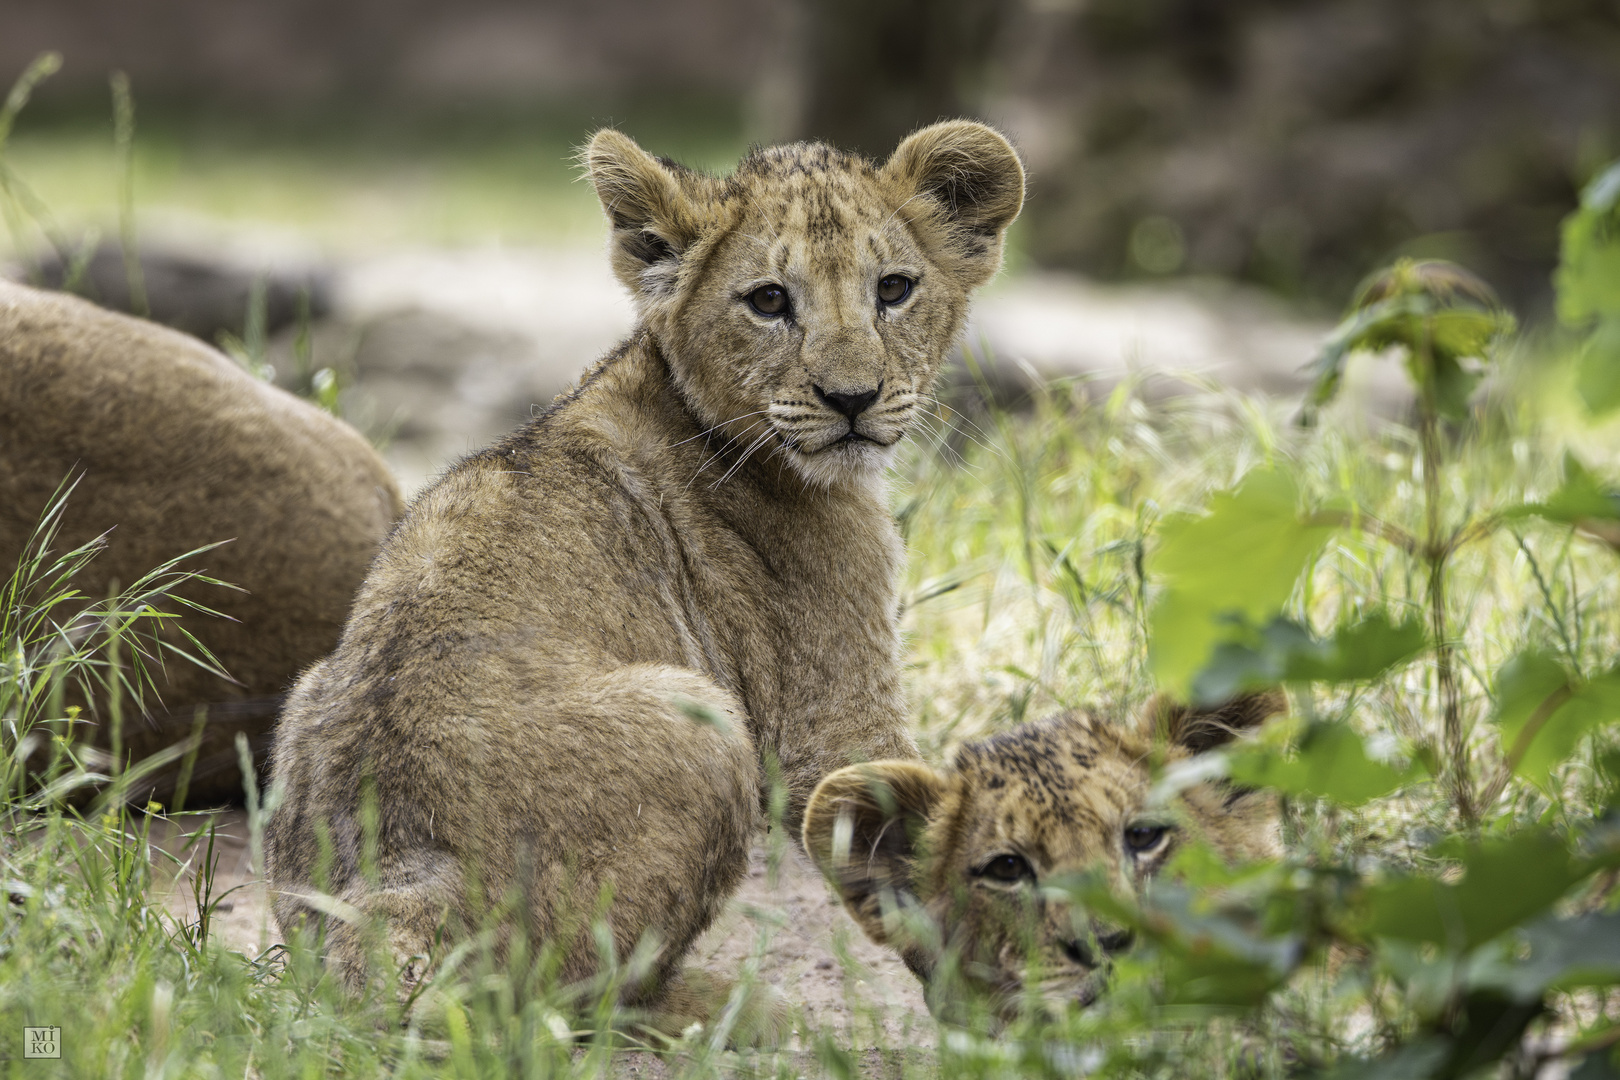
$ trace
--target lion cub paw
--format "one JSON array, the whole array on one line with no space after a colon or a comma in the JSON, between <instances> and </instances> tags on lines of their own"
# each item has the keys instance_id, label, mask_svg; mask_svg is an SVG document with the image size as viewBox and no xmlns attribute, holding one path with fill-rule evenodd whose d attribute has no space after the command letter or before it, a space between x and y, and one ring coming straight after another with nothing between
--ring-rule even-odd
<instances>
[{"instance_id":1,"label":"lion cub paw","mask_svg":"<svg viewBox=\"0 0 1620 1080\"><path fill-rule=\"evenodd\" d=\"M670 1037L681 1037L696 1024L708 1030L727 1020L727 1009L737 985L735 981L700 969L687 968L672 978L645 1024L647 1028ZM783 1045L792 1035L794 1024L793 1008L775 987L757 983L748 989L735 1018L730 1021L728 1046L770 1049Z\"/></svg>"}]
</instances>

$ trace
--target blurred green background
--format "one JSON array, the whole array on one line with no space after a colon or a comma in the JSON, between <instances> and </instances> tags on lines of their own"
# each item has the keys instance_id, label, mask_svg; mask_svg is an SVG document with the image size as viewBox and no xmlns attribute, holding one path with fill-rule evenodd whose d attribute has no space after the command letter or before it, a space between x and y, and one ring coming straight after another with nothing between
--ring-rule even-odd
<instances>
[{"instance_id":1,"label":"blurred green background","mask_svg":"<svg viewBox=\"0 0 1620 1080\"><path fill-rule=\"evenodd\" d=\"M721 168L749 142L816 137L881 156L911 127L946 115L977 115L1008 130L1026 156L1033 179L1029 209L1015 242L1020 259L1112 280L1209 274L1251 280L1301 302L1337 308L1356 278L1400 253L1455 257L1495 283L1521 310L1545 303L1558 223L1593 170L1620 151L1620 5L1608 0L851 0L527 0L286 0L6 0L0 8L0 73L10 79L47 48L63 53L64 68L37 91L4 155L64 220L109 222L114 200L108 73L127 71L137 100L136 191L143 218L284 225L337 249L403 243L572 243L598 237L594 203L571 164L572 151L596 125L619 124L658 152Z\"/></svg>"}]
</instances>

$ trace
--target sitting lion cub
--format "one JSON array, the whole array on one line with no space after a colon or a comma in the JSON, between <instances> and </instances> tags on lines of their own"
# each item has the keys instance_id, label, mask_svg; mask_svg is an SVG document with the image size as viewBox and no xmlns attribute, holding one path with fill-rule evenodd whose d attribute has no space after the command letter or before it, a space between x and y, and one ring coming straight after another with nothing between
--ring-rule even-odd
<instances>
[{"instance_id":1,"label":"sitting lion cub","mask_svg":"<svg viewBox=\"0 0 1620 1080\"><path fill-rule=\"evenodd\" d=\"M1210 750L1283 710L1286 702L1278 691L1246 696L1212 710L1192 710L1155 698L1134 730L1076 712L1048 718L963 747L946 773L908 759L850 766L828 776L816 789L804 818L803 845L833 883L853 917L876 943L892 945L925 986L931 1011L950 1016L959 1005L934 978L943 949L956 951L961 981L987 999L1003 1020L1011 1020L1022 1004L1024 972L1034 959L1044 975L1038 994L1052 1008L1094 1002L1103 988L1109 956L1130 946L1130 932L1078 913L1036 890L1042 883L1064 874L1100 869L1125 887L1138 887L1162 868L1185 836L1199 837L1230 858L1252 859L1276 854L1276 805L1269 795L1213 781L1196 784L1161 806L1150 803L1155 761L1169 762ZM933 928L918 935L905 910Z\"/></svg>"},{"instance_id":2,"label":"sitting lion cub","mask_svg":"<svg viewBox=\"0 0 1620 1080\"><path fill-rule=\"evenodd\" d=\"M919 420L937 371L964 324L969 293L998 270L1004 232L1023 204L1024 172L1008 141L980 123L946 122L913 133L882 166L814 143L757 151L721 179L651 157L618 131L598 132L586 152L589 174L612 226L612 265L639 308L636 331L543 416L455 466L416 500L371 567L337 651L306 674L291 696L279 729L273 773L285 796L268 829L267 868L279 924L288 932L328 894L385 923L396 959L425 955L438 936L478 929L481 911L514 904L512 925L563 950L562 980L583 979L599 967L592 935L564 930L611 890L608 919L619 958L650 934L663 944L651 976L626 997L683 1027L707 1008L676 966L740 881L761 811L766 761L779 765L793 831L817 782L848 762L914 756L899 681L896 583L904 551L887 503L886 469L896 444ZM328 928L328 958L353 981L365 978L362 934L345 922ZM375 841L361 826L367 799L375 799Z\"/></svg>"}]
</instances>

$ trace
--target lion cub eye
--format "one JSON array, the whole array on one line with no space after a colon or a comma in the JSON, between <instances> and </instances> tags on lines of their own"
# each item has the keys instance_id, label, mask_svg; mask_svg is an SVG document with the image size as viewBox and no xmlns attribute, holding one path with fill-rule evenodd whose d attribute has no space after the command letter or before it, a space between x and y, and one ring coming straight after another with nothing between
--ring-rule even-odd
<instances>
[{"instance_id":1,"label":"lion cub eye","mask_svg":"<svg viewBox=\"0 0 1620 1080\"><path fill-rule=\"evenodd\" d=\"M1035 874L1031 866L1022 856L1015 854L1005 854L993 858L976 871L976 876L998 882L1010 884L1035 879Z\"/></svg>"},{"instance_id":2,"label":"lion cub eye","mask_svg":"<svg viewBox=\"0 0 1620 1080\"><path fill-rule=\"evenodd\" d=\"M754 311L763 316L778 316L787 312L789 305L788 294L782 286L775 284L768 284L759 287L748 294L747 300Z\"/></svg>"},{"instance_id":3,"label":"lion cub eye","mask_svg":"<svg viewBox=\"0 0 1620 1080\"><path fill-rule=\"evenodd\" d=\"M1156 825L1138 825L1127 828L1124 833L1125 846L1133 854L1144 854L1155 849L1163 842L1169 831L1168 826Z\"/></svg>"},{"instance_id":4,"label":"lion cub eye","mask_svg":"<svg viewBox=\"0 0 1620 1080\"><path fill-rule=\"evenodd\" d=\"M879 279L877 290L878 300L887 305L898 304L908 296L914 284L913 279L900 274L892 274Z\"/></svg>"}]
</instances>

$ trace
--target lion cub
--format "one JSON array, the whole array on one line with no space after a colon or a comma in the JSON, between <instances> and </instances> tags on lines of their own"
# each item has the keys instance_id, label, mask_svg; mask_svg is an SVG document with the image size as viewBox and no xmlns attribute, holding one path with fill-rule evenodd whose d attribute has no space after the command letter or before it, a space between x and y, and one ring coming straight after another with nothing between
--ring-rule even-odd
<instances>
[{"instance_id":1,"label":"lion cub","mask_svg":"<svg viewBox=\"0 0 1620 1080\"><path fill-rule=\"evenodd\" d=\"M950 121L915 132L881 165L813 143L756 151L722 179L651 157L618 131L599 131L585 153L590 177L612 227L611 264L637 302L638 328L543 416L455 466L416 500L372 567L336 652L305 674L285 708L273 761L284 798L268 829L267 866L279 924L288 932L328 894L383 922L396 958L426 955L437 936L477 929L480 913L511 904L510 926L563 950L562 980L587 978L600 964L592 936L563 929L611 891L607 920L619 958L649 935L662 944L649 978L628 990L627 1001L673 1017L704 1012L676 965L738 884L761 812L766 762L780 768L793 832L818 781L850 761L915 757L900 693L896 582L904 551L886 502L885 471L898 441L919 422L938 368L963 327L970 292L999 269L1004 232L1023 204L1024 172L1008 141L983 124ZM328 958L352 980L364 979L362 934L343 922L328 927ZM375 799L374 869L364 870L366 800Z\"/></svg>"},{"instance_id":2,"label":"lion cub","mask_svg":"<svg viewBox=\"0 0 1620 1080\"><path fill-rule=\"evenodd\" d=\"M101 599L156 567L207 544L229 541L183 565L240 587L238 592L191 582L178 595L219 611L225 618L186 614L178 623L211 651L230 678L172 657L153 675L157 691L123 727L123 748L137 761L189 738L199 706L207 710L189 786L191 805L241 800L244 788L235 739L240 732L263 751L286 689L300 673L335 646L353 595L379 544L403 509L394 479L365 438L336 417L246 374L238 364L190 336L65 295L0 281L0 584L10 576L56 488L71 474L79 479L65 505L56 554L106 534L107 545L72 581L82 594ZM185 766L178 764L151 778L152 788L130 793L168 802ZM107 717L92 710L90 739L108 745ZM174 628L171 641L189 652L194 647Z\"/></svg>"},{"instance_id":3,"label":"lion cub","mask_svg":"<svg viewBox=\"0 0 1620 1080\"><path fill-rule=\"evenodd\" d=\"M1198 836L1230 858L1253 859L1277 853L1276 805L1268 794L1208 781L1187 788L1167 804L1152 805L1153 761L1174 761L1215 748L1285 708L1279 691L1245 696L1213 710L1193 710L1155 698L1134 730L1081 713L1057 715L963 747L944 773L909 759L846 767L825 778L812 797L804 820L803 845L835 886L846 907L873 941L893 946L925 986L931 1011L949 1016L959 1005L934 978L943 950L956 950L961 981L987 999L1005 1021L1022 1005L1024 972L1034 958L1045 975L1038 993L1050 1007L1092 1003L1104 987L1108 957L1132 944L1128 931L1079 914L1039 891L1040 884L1059 875L1099 869L1126 888L1137 888L1164 867L1184 835ZM906 908L932 926L928 933L907 926Z\"/></svg>"}]
</instances>

